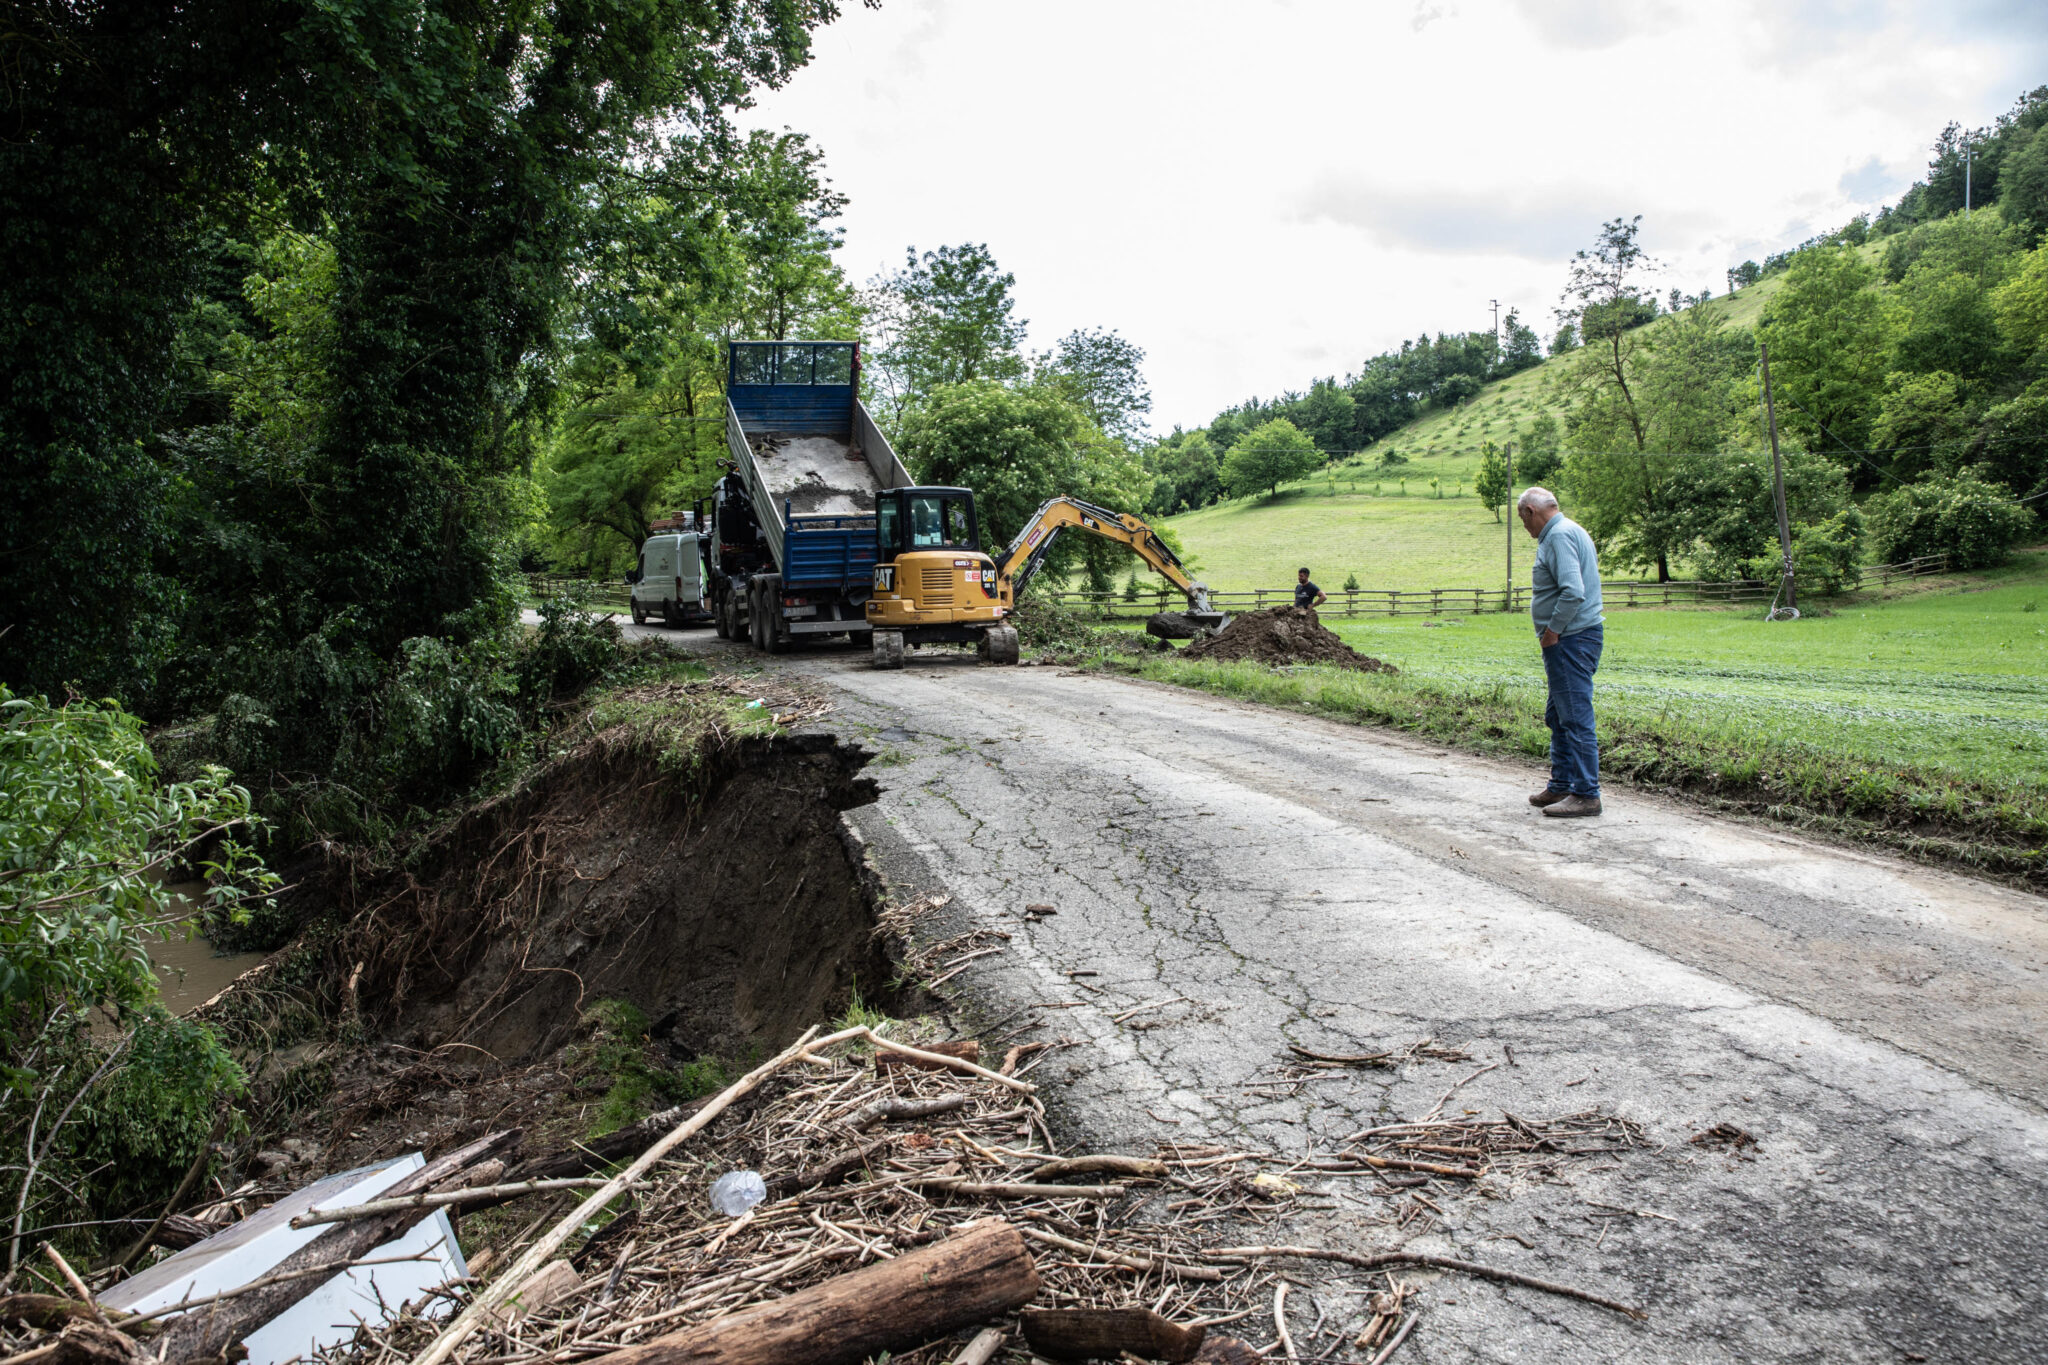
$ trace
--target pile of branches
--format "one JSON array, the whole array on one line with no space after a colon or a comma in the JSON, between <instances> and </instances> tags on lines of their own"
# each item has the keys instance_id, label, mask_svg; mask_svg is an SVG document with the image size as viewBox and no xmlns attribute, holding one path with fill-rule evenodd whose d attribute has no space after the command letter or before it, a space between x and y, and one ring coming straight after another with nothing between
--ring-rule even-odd
<instances>
[{"instance_id":1,"label":"pile of branches","mask_svg":"<svg viewBox=\"0 0 2048 1365\"><path fill-rule=\"evenodd\" d=\"M695 1359L718 1323L744 1324L764 1304L801 1318L808 1295L829 1294L835 1281L901 1258L930 1253L997 1226L1016 1230L1035 1273L1024 1311L958 1321L932 1320L905 1303L886 1307L906 1333L887 1347L892 1362L927 1365L956 1358L975 1329L995 1347L1006 1341L1056 1359L1059 1333L1115 1331L1120 1349L1156 1359L1191 1359L1206 1330L1224 1326L1260 1337L1269 1312L1284 1322L1285 1282L1268 1263L1289 1258L1346 1261L1362 1269L1455 1269L1565 1294L1630 1314L1635 1310L1593 1294L1449 1257L1403 1252L1351 1255L1298 1246L1215 1246L1225 1228L1237 1236L1288 1213L1295 1187L1260 1171L1303 1169L1270 1153L1184 1143L1146 1153L1058 1154L1027 1076L1052 1053L1008 1053L1005 1074L978 1066L975 1043L926 1045L907 1063L890 1040L867 1036L804 1059L762 1085L753 1102L653 1167L629 1199L552 1274L530 1273L514 1307L488 1306L460 1341L420 1304L331 1354L333 1365L408 1359L427 1365L543 1365L634 1351L626 1360ZM713 1213L708 1190L722 1174L751 1170L764 1177L768 1198L734 1219ZM1409 1324L1408 1286L1387 1277L1361 1334L1387 1341ZM1552 1133L1593 1132L1593 1115L1541 1126L1538 1145ZM1205 1359L1229 1359L1230 1340L1212 1335ZM1481 1138L1506 1158L1513 1142ZM1485 1125L1460 1126L1461 1144Z\"/></svg>"},{"instance_id":2,"label":"pile of branches","mask_svg":"<svg viewBox=\"0 0 2048 1365\"><path fill-rule=\"evenodd\" d=\"M991 1360L1007 1348L1049 1359L1089 1357L1252 1362L1259 1357L1237 1336L1273 1339L1264 1352L1341 1361L1344 1346L1383 1359L1416 1323L1399 1270L1445 1270L1523 1286L1639 1316L1629 1304L1496 1266L1409 1250L1366 1252L1242 1241L1293 1210L1303 1191L1288 1176L1309 1172L1362 1175L1385 1195L1492 1171L1523 1171L1640 1142L1633 1124L1594 1112L1541 1122L1428 1120L1367 1130L1342 1153L1296 1159L1211 1144L1169 1144L1144 1154L1057 1151L1029 1075L1058 1047L1010 1048L999 1070L983 1066L975 1041L907 1045L864 1027L798 1043L709 1100L652 1118L589 1151L590 1166L632 1159L612 1177L578 1179L542 1160L507 1169L518 1133L492 1134L429 1164L399 1199L302 1217L357 1231L345 1254L366 1257L398 1220L446 1205L476 1208L534 1196L549 1202L517 1238L472 1256L470 1279L450 1284L326 1353L326 1365L543 1365L590 1360L626 1365L702 1360L858 1361L885 1352L904 1365ZM59 1351L65 1340L130 1335L162 1349L158 1328L116 1318L103 1328L88 1289L55 1308L0 1299L0 1354L26 1353L51 1365L144 1365L140 1350ZM1289 1333L1287 1261L1326 1261L1368 1273L1364 1314ZM767 1195L734 1218L713 1211L711 1186L732 1172L757 1172ZM212 1355L261 1323L247 1312L237 1329L183 1333ZM296 1291L247 1285L272 1304Z\"/></svg>"}]
</instances>

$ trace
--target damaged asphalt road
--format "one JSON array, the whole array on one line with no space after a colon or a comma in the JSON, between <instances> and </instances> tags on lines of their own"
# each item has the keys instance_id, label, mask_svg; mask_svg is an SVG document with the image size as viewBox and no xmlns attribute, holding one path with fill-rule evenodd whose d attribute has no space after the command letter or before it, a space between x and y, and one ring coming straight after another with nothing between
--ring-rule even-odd
<instances>
[{"instance_id":1,"label":"damaged asphalt road","mask_svg":"<svg viewBox=\"0 0 2048 1365\"><path fill-rule=\"evenodd\" d=\"M777 661L838 690L828 727L873 748L881 801L850 814L898 891L951 893L929 937L989 927L1012 937L952 979L971 1015L1025 1040L1075 1039L1035 1072L1067 1141L1140 1152L1161 1141L1220 1142L1289 1155L1338 1152L1357 1130L1431 1112L1552 1118L1597 1107L1645 1126L1651 1147L1566 1163L1554 1181L1435 1182L1428 1209L1378 1177L1295 1172L1305 1194L1262 1238L1365 1251L1401 1246L1484 1261L1642 1304L1647 1324L1555 1297L1463 1277L1422 1275L1421 1320L1400 1358L1419 1361L2034 1361L2048 1340L2048 1052L2048 901L1613 788L1600 821L1547 822L1522 801L1541 774L1393 735L1148 684L923 656L902 673L873 672L854 651L821 651ZM1316 1318L1353 1322L1379 1278L1286 1262L1297 1340ZM1428 1038L1470 1059L1417 1058L1396 1070L1330 1070L1281 1084L1290 1044L1343 1055L1404 1048ZM1756 1138L1740 1151L1689 1140L1723 1123Z\"/></svg>"},{"instance_id":2,"label":"damaged asphalt road","mask_svg":"<svg viewBox=\"0 0 2048 1365\"><path fill-rule=\"evenodd\" d=\"M898 674L823 654L793 664L841 690L833 726L877 749L881 802L852 814L896 884L952 893L939 934L994 927L1013 937L954 979L985 1018L1044 1021L1022 1040L1078 1039L1038 1071L1071 1137L1141 1151L1158 1141L1224 1141L1281 1153L1337 1152L1357 1129L1425 1114L1455 1085L1445 1112L1548 1117L1600 1107L1646 1126L1653 1148L1565 1167L1560 1181L1431 1195L1443 1216L1393 1221L1414 1208L1371 1178L1296 1176L1308 1192L1281 1240L1367 1250L1402 1245L1485 1260L1645 1305L1648 1325L1547 1296L1452 1276L1429 1286L1410 1360L2033 1361L2047 1340L2048 1066L2039 1026L2048 1016L2048 902L1991 885L1805 841L1615 789L1601 821L1547 822L1522 801L1537 774L1390 735L1135 682L929 658ZM1426 1040L1468 1051L1472 1060L1319 1073L1299 1086L1274 1084L1290 1045L1349 1055ZM1350 1316L1369 1286L1318 1273L1292 1311ZM1740 1153L1688 1140L1721 1123L1757 1139Z\"/></svg>"}]
</instances>

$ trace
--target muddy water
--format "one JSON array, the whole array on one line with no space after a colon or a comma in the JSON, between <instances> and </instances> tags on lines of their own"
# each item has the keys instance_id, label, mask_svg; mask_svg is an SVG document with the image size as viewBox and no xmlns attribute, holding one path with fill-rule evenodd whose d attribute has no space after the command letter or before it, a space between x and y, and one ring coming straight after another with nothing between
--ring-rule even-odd
<instances>
[{"instance_id":1,"label":"muddy water","mask_svg":"<svg viewBox=\"0 0 2048 1365\"><path fill-rule=\"evenodd\" d=\"M159 981L159 999L173 1014L184 1015L200 1005L265 957L261 952L245 952L219 957L204 937L186 937L182 929L174 926L168 933L146 937L145 944ZM202 882L166 886L175 895L173 906L180 919L197 915L198 906L192 898L204 891Z\"/></svg>"}]
</instances>

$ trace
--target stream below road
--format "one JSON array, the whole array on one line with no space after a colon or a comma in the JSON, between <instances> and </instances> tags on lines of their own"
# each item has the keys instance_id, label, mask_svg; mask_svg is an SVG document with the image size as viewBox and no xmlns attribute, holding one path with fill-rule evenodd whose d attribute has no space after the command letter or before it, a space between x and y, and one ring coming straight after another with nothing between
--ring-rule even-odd
<instances>
[{"instance_id":1,"label":"stream below road","mask_svg":"<svg viewBox=\"0 0 2048 1365\"><path fill-rule=\"evenodd\" d=\"M165 889L174 895L173 908L177 921L164 932L146 936L144 942L158 980L158 999L172 1014L185 1015L204 1003L244 972L263 960L265 954L254 951L217 954L209 941L195 932L188 935L183 925L196 921L205 883L197 882L168 884Z\"/></svg>"}]
</instances>

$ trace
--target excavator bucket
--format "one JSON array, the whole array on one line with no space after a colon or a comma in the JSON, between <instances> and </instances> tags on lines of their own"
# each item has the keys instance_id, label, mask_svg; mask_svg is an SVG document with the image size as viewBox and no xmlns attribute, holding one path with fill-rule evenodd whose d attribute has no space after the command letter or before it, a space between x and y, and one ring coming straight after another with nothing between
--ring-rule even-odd
<instances>
[{"instance_id":1,"label":"excavator bucket","mask_svg":"<svg viewBox=\"0 0 2048 1365\"><path fill-rule=\"evenodd\" d=\"M1147 619L1146 632L1158 638L1172 640L1198 639L1220 632L1229 623L1229 617L1221 611L1189 611L1180 612L1160 612Z\"/></svg>"}]
</instances>

